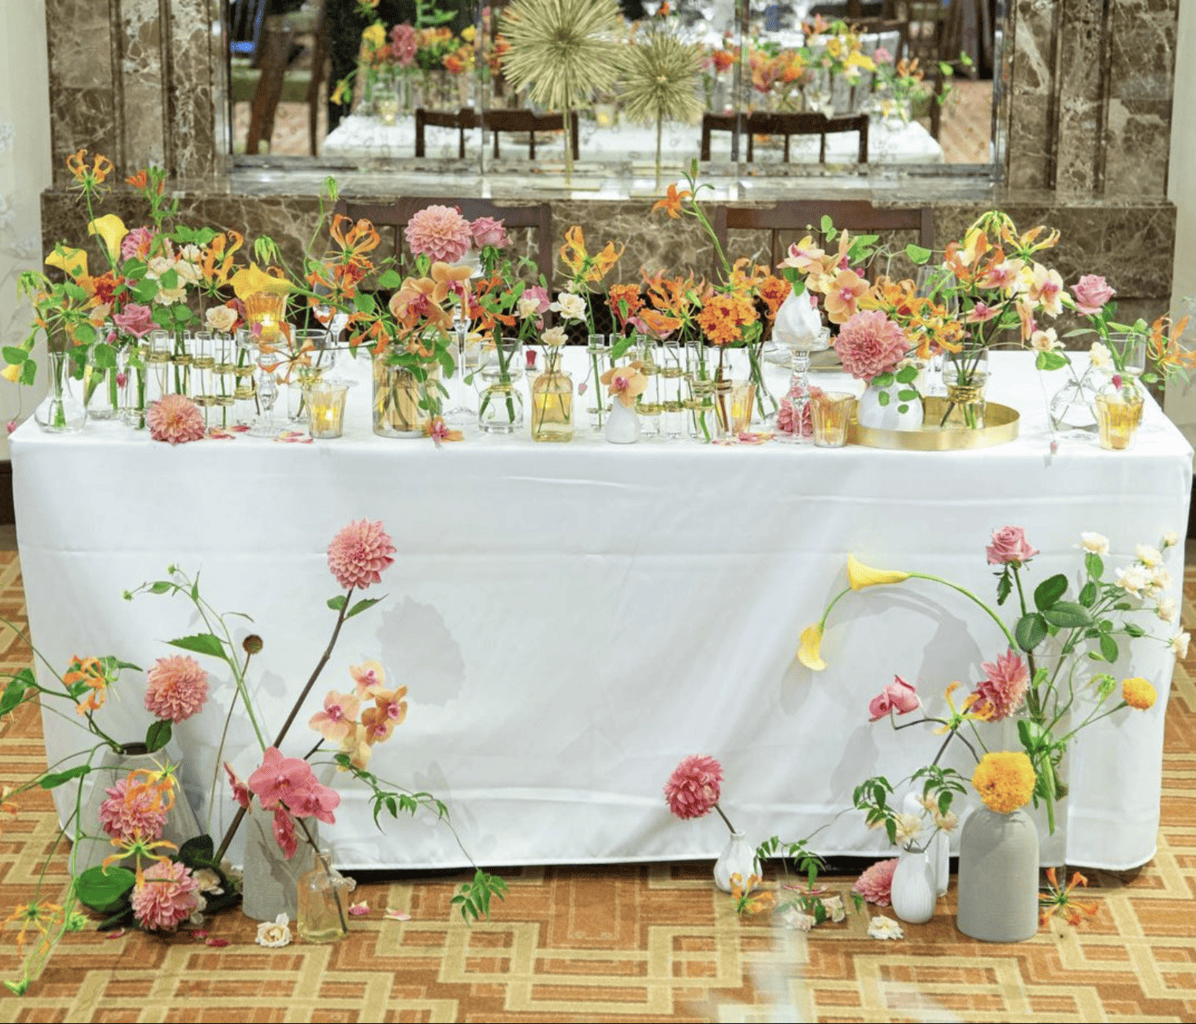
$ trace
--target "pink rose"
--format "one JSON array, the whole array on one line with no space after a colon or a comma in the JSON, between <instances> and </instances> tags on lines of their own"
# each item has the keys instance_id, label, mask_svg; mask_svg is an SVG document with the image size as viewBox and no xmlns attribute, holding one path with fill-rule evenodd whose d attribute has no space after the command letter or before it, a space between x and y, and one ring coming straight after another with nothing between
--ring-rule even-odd
<instances>
[{"instance_id":1,"label":"pink rose","mask_svg":"<svg viewBox=\"0 0 1196 1024\"><path fill-rule=\"evenodd\" d=\"M1115 292L1107 283L1103 276L1090 274L1082 276L1078 282L1071 289L1074 293L1077 312L1086 315L1094 315L1099 314L1106 303L1111 299Z\"/></svg>"},{"instance_id":2,"label":"pink rose","mask_svg":"<svg viewBox=\"0 0 1196 1024\"><path fill-rule=\"evenodd\" d=\"M504 248L510 245L510 241L505 231L503 221L487 217L479 217L470 224L475 246L480 249L488 245L498 248Z\"/></svg>"},{"instance_id":3,"label":"pink rose","mask_svg":"<svg viewBox=\"0 0 1196 1024\"><path fill-rule=\"evenodd\" d=\"M882 692L869 702L870 721L874 722L886 717L892 712L899 714L909 713L919 708L921 703L915 688L896 674L893 683L887 685Z\"/></svg>"},{"instance_id":4,"label":"pink rose","mask_svg":"<svg viewBox=\"0 0 1196 1024\"><path fill-rule=\"evenodd\" d=\"M139 339L157 327L152 318L152 311L148 306L131 303L125 307L123 312L113 316L113 322L123 331L133 335Z\"/></svg>"},{"instance_id":5,"label":"pink rose","mask_svg":"<svg viewBox=\"0 0 1196 1024\"><path fill-rule=\"evenodd\" d=\"M1007 526L993 532L991 545L986 548L988 564L1022 564L1040 553L1031 547L1025 539L1023 528Z\"/></svg>"}]
</instances>

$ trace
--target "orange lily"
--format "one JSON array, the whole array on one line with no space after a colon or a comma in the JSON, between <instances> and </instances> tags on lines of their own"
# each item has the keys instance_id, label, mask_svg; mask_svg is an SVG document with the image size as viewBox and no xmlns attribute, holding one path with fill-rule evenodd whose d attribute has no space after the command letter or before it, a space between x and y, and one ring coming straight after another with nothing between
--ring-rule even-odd
<instances>
[{"instance_id":1,"label":"orange lily","mask_svg":"<svg viewBox=\"0 0 1196 1024\"><path fill-rule=\"evenodd\" d=\"M244 235L230 230L227 234L223 233L216 236L203 250L200 267L205 281L215 286L221 287L227 284L233 271L233 255L244 245Z\"/></svg>"},{"instance_id":2,"label":"orange lily","mask_svg":"<svg viewBox=\"0 0 1196 1024\"><path fill-rule=\"evenodd\" d=\"M126 802L132 803L149 794L155 794L153 802L154 808L168 811L174 806L177 765L167 765L155 771L151 769L136 769L127 776L129 784L126 791Z\"/></svg>"},{"instance_id":3,"label":"orange lily","mask_svg":"<svg viewBox=\"0 0 1196 1024\"><path fill-rule=\"evenodd\" d=\"M608 242L602 251L591 257L586 250L584 234L580 226L574 225L565 233L565 243L560 250L561 259L572 272L574 281L596 282L601 280L622 255L625 248L621 247L616 251L614 242Z\"/></svg>"},{"instance_id":4,"label":"orange lily","mask_svg":"<svg viewBox=\"0 0 1196 1024\"><path fill-rule=\"evenodd\" d=\"M753 896L752 893L763 880L760 876L751 873L746 882L740 873L733 873L730 879L732 887L732 898L737 914L741 916L756 914L772 908L775 904L775 894L770 891L762 891Z\"/></svg>"},{"instance_id":5,"label":"orange lily","mask_svg":"<svg viewBox=\"0 0 1196 1024\"><path fill-rule=\"evenodd\" d=\"M177 845L166 840L152 841L143 838L139 830L129 839L113 838L111 843L119 851L102 860L102 866L105 871L111 866L131 856L135 858L136 885L140 887L145 885L144 870L142 863L143 858L154 861L169 863L171 859L168 854L153 852L160 848L178 849Z\"/></svg>"},{"instance_id":6,"label":"orange lily","mask_svg":"<svg viewBox=\"0 0 1196 1024\"><path fill-rule=\"evenodd\" d=\"M687 198L692 198L690 190L678 190L676 183L668 185L667 196L653 205L651 213L663 208L672 219L678 219L681 215L683 207L683 201Z\"/></svg>"},{"instance_id":7,"label":"orange lily","mask_svg":"<svg viewBox=\"0 0 1196 1024\"><path fill-rule=\"evenodd\" d=\"M77 182L87 188L101 184L114 169L112 162L105 156L97 154L91 166L88 166L86 149L80 149L66 159L66 166Z\"/></svg>"}]
</instances>

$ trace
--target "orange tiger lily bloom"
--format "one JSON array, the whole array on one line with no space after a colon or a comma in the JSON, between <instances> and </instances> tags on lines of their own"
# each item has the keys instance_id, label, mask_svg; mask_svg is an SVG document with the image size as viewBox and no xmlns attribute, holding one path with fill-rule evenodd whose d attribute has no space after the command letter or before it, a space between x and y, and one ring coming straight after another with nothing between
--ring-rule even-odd
<instances>
[{"instance_id":1,"label":"orange tiger lily bloom","mask_svg":"<svg viewBox=\"0 0 1196 1024\"><path fill-rule=\"evenodd\" d=\"M174 806L177 765L167 764L157 770L149 769L137 769L131 772L128 777L129 784L126 793L126 801L132 803L144 796L154 794L154 808L168 811Z\"/></svg>"},{"instance_id":2,"label":"orange tiger lily bloom","mask_svg":"<svg viewBox=\"0 0 1196 1024\"><path fill-rule=\"evenodd\" d=\"M330 233L332 238L346 254L356 258L374 250L380 243L380 236L375 226L367 219L360 219L355 222L345 215L337 214L334 218ZM348 230L345 230L345 225L349 225Z\"/></svg>"},{"instance_id":3,"label":"orange tiger lily bloom","mask_svg":"<svg viewBox=\"0 0 1196 1024\"><path fill-rule=\"evenodd\" d=\"M103 706L109 681L105 673L102 662L96 657L81 658L74 656L62 678L63 683L68 689L78 682L85 682L92 691L86 695L86 700L76 704L76 712L82 716Z\"/></svg>"},{"instance_id":4,"label":"orange tiger lily bloom","mask_svg":"<svg viewBox=\"0 0 1196 1024\"><path fill-rule=\"evenodd\" d=\"M683 208L683 201L687 198L692 198L690 190L678 190L676 183L672 183L668 187L666 197L658 201L652 208L651 213L663 209L671 219L677 219L681 216Z\"/></svg>"},{"instance_id":5,"label":"orange tiger lily bloom","mask_svg":"<svg viewBox=\"0 0 1196 1024\"><path fill-rule=\"evenodd\" d=\"M682 326L683 322L680 318L667 316L651 308L643 308L638 315L648 328L650 332L659 338L664 338Z\"/></svg>"},{"instance_id":6,"label":"orange tiger lily bloom","mask_svg":"<svg viewBox=\"0 0 1196 1024\"><path fill-rule=\"evenodd\" d=\"M200 266L204 279L211 284L222 287L228 283L234 267L233 256L244 244L244 235L231 230L227 234L223 233L216 236L203 250Z\"/></svg>"},{"instance_id":7,"label":"orange tiger lily bloom","mask_svg":"<svg viewBox=\"0 0 1196 1024\"><path fill-rule=\"evenodd\" d=\"M85 186L91 186L101 184L114 169L112 162L105 156L98 153L89 168L86 149L80 149L66 159L67 168L78 183Z\"/></svg>"}]
</instances>

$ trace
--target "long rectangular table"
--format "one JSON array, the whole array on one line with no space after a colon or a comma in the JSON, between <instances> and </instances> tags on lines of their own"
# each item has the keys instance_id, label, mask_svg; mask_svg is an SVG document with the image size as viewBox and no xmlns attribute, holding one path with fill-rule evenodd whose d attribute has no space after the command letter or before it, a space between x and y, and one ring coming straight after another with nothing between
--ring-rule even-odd
<instances>
[{"instance_id":1,"label":"long rectangular table","mask_svg":"<svg viewBox=\"0 0 1196 1024\"><path fill-rule=\"evenodd\" d=\"M369 386L353 390L347 436L335 441L285 445L244 436L170 447L111 423L68 437L46 435L27 422L12 437L20 557L33 640L56 667L75 655L110 653L143 666L175 652L163 642L200 628L184 601L122 594L176 564L202 576L204 594L216 608L252 615L233 627L265 638L251 684L267 721L277 726L324 648L334 618L324 602L338 591L326 565L326 546L342 525L362 517L383 521L398 550L392 567L366 595L385 600L346 625L336 652L284 747L298 757L317 737L304 725L328 689L350 689L349 666L376 658L409 693L410 715L370 765L380 776L445 798L462 841L476 860L490 865L713 858L726 840L720 820L674 821L661 796L665 779L684 755L706 752L724 764L723 809L754 843L772 834L798 839L825 825L813 845L827 855L884 851L886 844L847 808L854 786L878 771L895 781L932 758L938 739L923 730L868 723L867 704L896 673L915 683L933 712L952 679L971 685L1006 645L992 621L953 593L916 582L854 594L835 610L822 648L829 668L814 676L794 660L799 635L843 584L848 552L869 564L943 574L989 597L994 582L983 551L994 528L1019 524L1037 549L1030 580L1079 571L1081 530L1108 535L1113 566L1187 522L1192 450L1152 402L1134 450L1119 454L1065 441L1052 453L1044 403L1063 378L1038 376L1021 353L995 356L990 396L1021 410L1021 437L985 452L937 453L649 443L620 447L586 436L567 446L475 437L458 444L385 440L369 433ZM1155 851L1164 715L1173 659L1161 645L1145 645L1115 673L1146 675L1160 692L1153 712L1115 715L1082 734L1070 758L1068 862L1117 869L1143 864ZM342 802L324 836L347 867L441 867L465 863L453 837L428 816L374 828L362 788L341 778ZM202 715L175 728L190 796L218 834L234 809L220 772L214 808L208 799L231 683L211 666L212 701ZM102 713L121 738L135 739L147 723L135 675ZM234 715L225 756L244 778L259 758L244 716ZM76 745L62 719L45 717L51 759ZM1172 597L1180 598L1183 546L1171 552Z\"/></svg>"}]
</instances>

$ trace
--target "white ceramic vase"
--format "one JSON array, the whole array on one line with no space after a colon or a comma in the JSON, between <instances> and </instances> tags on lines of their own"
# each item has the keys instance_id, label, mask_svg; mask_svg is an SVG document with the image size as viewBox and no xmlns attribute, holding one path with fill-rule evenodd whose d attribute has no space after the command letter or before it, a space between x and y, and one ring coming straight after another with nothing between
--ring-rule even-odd
<instances>
[{"instance_id":1,"label":"white ceramic vase","mask_svg":"<svg viewBox=\"0 0 1196 1024\"><path fill-rule=\"evenodd\" d=\"M1024 941L1034 936L1038 927L1038 896L1039 840L1032 818L1023 808L1003 815L981 806L965 819L961 829L958 886L957 928L966 935L982 941L1004 943Z\"/></svg>"},{"instance_id":2,"label":"white ceramic vase","mask_svg":"<svg viewBox=\"0 0 1196 1024\"><path fill-rule=\"evenodd\" d=\"M868 428L895 431L915 431L921 428L923 420L923 407L920 397L903 403L897 397L897 391L907 386L895 384L885 388L870 385L858 399L857 408L857 418L860 426ZM881 404L881 393L887 393L888 398L887 404ZM902 405L906 406L906 412L898 411Z\"/></svg>"},{"instance_id":3,"label":"white ceramic vase","mask_svg":"<svg viewBox=\"0 0 1196 1024\"><path fill-rule=\"evenodd\" d=\"M605 437L608 442L619 444L637 443L640 438L640 425L638 415L633 407L625 406L617 397L611 404L604 428Z\"/></svg>"},{"instance_id":4,"label":"white ceramic vase","mask_svg":"<svg viewBox=\"0 0 1196 1024\"><path fill-rule=\"evenodd\" d=\"M923 805L915 792L910 792L903 797L902 813L912 814L921 817L926 834L935 831L926 848L926 854L934 875L936 896L944 896L948 890L950 877L949 864L949 839L947 834L940 830L936 831L932 816Z\"/></svg>"},{"instance_id":5,"label":"white ceramic vase","mask_svg":"<svg viewBox=\"0 0 1196 1024\"><path fill-rule=\"evenodd\" d=\"M919 924L929 921L933 916L937 899L935 873L926 851L903 850L893 876L891 888L891 905L898 918L908 923Z\"/></svg>"},{"instance_id":6,"label":"white ceramic vase","mask_svg":"<svg viewBox=\"0 0 1196 1024\"><path fill-rule=\"evenodd\" d=\"M716 886L724 892L732 892L731 876L738 874L744 882L755 872L755 849L748 842L744 833L732 831L726 846L716 862L713 873Z\"/></svg>"}]
</instances>

